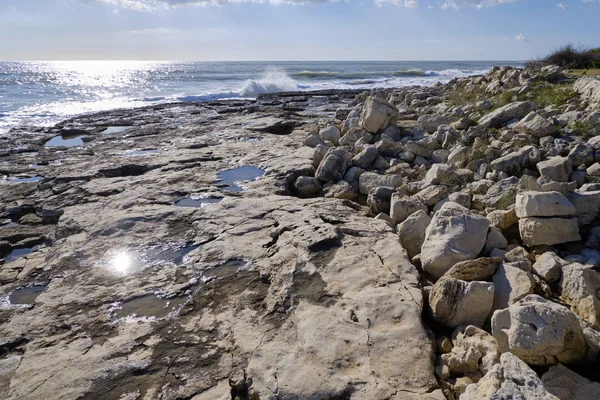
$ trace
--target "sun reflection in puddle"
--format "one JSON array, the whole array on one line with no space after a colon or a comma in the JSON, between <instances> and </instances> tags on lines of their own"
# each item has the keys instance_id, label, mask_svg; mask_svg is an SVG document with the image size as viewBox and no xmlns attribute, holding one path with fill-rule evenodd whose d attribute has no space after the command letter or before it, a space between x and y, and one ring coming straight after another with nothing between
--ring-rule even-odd
<instances>
[{"instance_id":1,"label":"sun reflection in puddle","mask_svg":"<svg viewBox=\"0 0 600 400\"><path fill-rule=\"evenodd\" d=\"M110 265L112 270L122 275L126 275L137 271L143 267L144 263L141 259L141 253L134 251L127 251L125 252L121 252L115 255Z\"/></svg>"}]
</instances>

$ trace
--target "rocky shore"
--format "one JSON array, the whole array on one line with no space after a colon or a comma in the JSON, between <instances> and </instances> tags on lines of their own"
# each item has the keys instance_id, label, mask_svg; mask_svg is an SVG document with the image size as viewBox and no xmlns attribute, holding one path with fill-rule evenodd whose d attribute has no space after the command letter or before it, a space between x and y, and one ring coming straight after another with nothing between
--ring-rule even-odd
<instances>
[{"instance_id":1,"label":"rocky shore","mask_svg":"<svg viewBox=\"0 0 600 400\"><path fill-rule=\"evenodd\" d=\"M441 399L600 399L600 135L600 79L571 77L556 66L540 70L494 69L484 76L456 79L445 85L371 91L332 91L265 95L256 100L173 104L84 115L50 128L19 127L0 139L0 283L0 399L253 399Z\"/></svg>"}]
</instances>

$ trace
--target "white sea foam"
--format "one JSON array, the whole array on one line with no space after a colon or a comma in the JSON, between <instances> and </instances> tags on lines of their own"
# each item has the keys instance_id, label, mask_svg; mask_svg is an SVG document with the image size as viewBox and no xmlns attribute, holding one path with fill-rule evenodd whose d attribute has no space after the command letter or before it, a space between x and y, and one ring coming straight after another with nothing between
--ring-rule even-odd
<instances>
[{"instance_id":1,"label":"white sea foam","mask_svg":"<svg viewBox=\"0 0 600 400\"><path fill-rule=\"evenodd\" d=\"M240 92L240 97L255 97L260 94L281 92L298 90L298 83L290 77L283 68L269 67L267 69L259 79L255 80L247 80Z\"/></svg>"}]
</instances>

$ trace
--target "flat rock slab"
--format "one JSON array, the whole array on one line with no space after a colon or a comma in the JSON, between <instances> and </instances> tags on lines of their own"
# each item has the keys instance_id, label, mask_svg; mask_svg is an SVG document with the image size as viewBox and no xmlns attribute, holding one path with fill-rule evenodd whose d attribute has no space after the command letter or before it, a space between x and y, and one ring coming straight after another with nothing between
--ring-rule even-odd
<instances>
[{"instance_id":1,"label":"flat rock slab","mask_svg":"<svg viewBox=\"0 0 600 400\"><path fill-rule=\"evenodd\" d=\"M30 398L91 399L145 398L150 399L231 399L228 378L240 376L245 369L254 381L253 387L264 400L276 393L282 398L391 399L401 393L408 398L443 399L433 373L433 346L422 324L422 294L418 284L418 274L391 228L384 222L369 218L345 201L323 198L305 200L273 193L286 193L300 171L312 169L312 150L301 145L308 133L298 128L350 101L342 96L337 101L305 97L311 113L290 115L283 108L287 98L268 97L269 105L246 101L199 104L178 104L89 115L63 123L63 127L98 133L80 147L63 150L40 147L47 138L60 134L61 127L15 135L12 142L2 141L9 150L27 138L38 154L6 152L1 159L17 166L42 163L40 182L4 185L0 200L13 215L62 210L61 219L38 227L48 234L51 247L41 247L17 262L1 265L1 272L9 274L13 282L0 286L2 296L32 283L48 286L27 305L0 305L0 338L7 353L1 361L0 397L12 400ZM244 182L242 193L226 193L218 182L218 172L242 166L254 166L267 171L256 181ZM176 206L176 202L186 196L223 198L220 202L197 208ZM146 296L169 309L134 309ZM283 127L289 119L295 127L288 135L268 131L267 127ZM103 135L106 126L131 125L126 131ZM121 153L132 150L157 151L124 158Z\"/></svg>"}]
</instances>

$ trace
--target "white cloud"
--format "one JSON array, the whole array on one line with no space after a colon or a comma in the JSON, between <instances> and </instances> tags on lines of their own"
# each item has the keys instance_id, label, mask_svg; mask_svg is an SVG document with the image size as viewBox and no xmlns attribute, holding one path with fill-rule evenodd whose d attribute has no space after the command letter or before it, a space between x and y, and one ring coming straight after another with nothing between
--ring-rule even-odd
<instances>
[{"instance_id":1,"label":"white cloud","mask_svg":"<svg viewBox=\"0 0 600 400\"><path fill-rule=\"evenodd\" d=\"M167 9L171 8L175 8L188 5L203 6L218 6L226 4L237 3L285 4L323 3L332 2L336 2L339 0L96 0L103 3L142 12L149 12L161 8ZM413 4L417 4L417 0L392 0L395 2L402 2L409 5Z\"/></svg>"},{"instance_id":2,"label":"white cloud","mask_svg":"<svg viewBox=\"0 0 600 400\"><path fill-rule=\"evenodd\" d=\"M491 7L507 3L514 3L520 0L444 0L444 4L441 4L441 8L445 9L449 8L453 8L457 10L462 7L469 6L473 6L480 9L482 8Z\"/></svg>"},{"instance_id":3,"label":"white cloud","mask_svg":"<svg viewBox=\"0 0 600 400\"><path fill-rule=\"evenodd\" d=\"M519 42L527 42L530 40L522 33L515 37L515 40Z\"/></svg>"},{"instance_id":4,"label":"white cloud","mask_svg":"<svg viewBox=\"0 0 600 400\"><path fill-rule=\"evenodd\" d=\"M564 11L565 10L567 6L562 3L560 3L557 5L557 9L558 8Z\"/></svg>"},{"instance_id":5,"label":"white cloud","mask_svg":"<svg viewBox=\"0 0 600 400\"><path fill-rule=\"evenodd\" d=\"M384 3L390 3L397 6L401 7L410 8L417 8L419 5L418 0L375 0L375 3L380 6Z\"/></svg>"}]
</instances>

